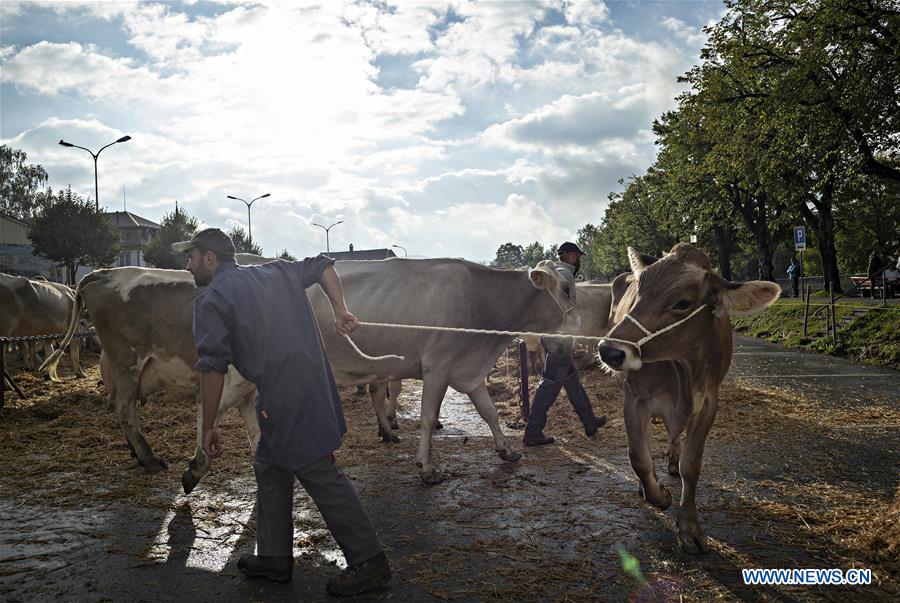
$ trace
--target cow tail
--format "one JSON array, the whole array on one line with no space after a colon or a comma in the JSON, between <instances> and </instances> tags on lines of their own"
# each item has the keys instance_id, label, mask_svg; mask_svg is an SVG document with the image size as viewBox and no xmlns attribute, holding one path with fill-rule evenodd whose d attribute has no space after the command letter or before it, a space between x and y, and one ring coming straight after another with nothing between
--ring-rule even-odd
<instances>
[{"instance_id":1,"label":"cow tail","mask_svg":"<svg viewBox=\"0 0 900 603\"><path fill-rule=\"evenodd\" d=\"M39 371L43 371L51 366L55 367L58 363L60 358L71 342L83 311L83 302L81 293L81 289L86 279L82 279L76 288L69 325L64 339L57 349L43 363L40 367Z\"/></svg>"}]
</instances>

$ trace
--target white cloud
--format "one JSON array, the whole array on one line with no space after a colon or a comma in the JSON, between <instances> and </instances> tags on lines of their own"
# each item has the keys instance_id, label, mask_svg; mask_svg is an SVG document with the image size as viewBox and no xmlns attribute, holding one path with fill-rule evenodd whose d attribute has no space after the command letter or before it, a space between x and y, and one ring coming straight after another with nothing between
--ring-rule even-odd
<instances>
[{"instance_id":1,"label":"white cloud","mask_svg":"<svg viewBox=\"0 0 900 603\"><path fill-rule=\"evenodd\" d=\"M100 201L117 208L125 188L130 208L157 220L178 201L207 224L244 224L245 207L224 197L273 194L253 207L253 235L270 252L286 247L299 256L324 248L324 233L308 224L314 220L346 220L331 233L332 247L355 243L358 248L402 244L414 255L444 255L491 259L500 243L540 240L546 245L571 237L585 221L598 222L606 196L618 179L643 170L652 158L651 120L670 106L679 87L674 81L692 62L700 30L675 19L646 21L659 34L649 43L618 29L605 4L594 2L387 2L302 2L218 3L213 10L187 10L179 3L2 3L3 32L33 32L0 49L3 82L16 91L3 99L5 142L22 149L49 171L55 189L70 183L79 193L93 196L93 164L86 152L58 147L60 137L95 150L127 132L134 140L105 151L100 162ZM68 39L60 29L77 19L77 34ZM93 24L106 33L95 41L84 34ZM381 88L381 69L394 69ZM39 33L56 26L53 39ZM54 24L46 9L62 17ZM28 102L40 108L29 114Z\"/></svg>"}]
</instances>

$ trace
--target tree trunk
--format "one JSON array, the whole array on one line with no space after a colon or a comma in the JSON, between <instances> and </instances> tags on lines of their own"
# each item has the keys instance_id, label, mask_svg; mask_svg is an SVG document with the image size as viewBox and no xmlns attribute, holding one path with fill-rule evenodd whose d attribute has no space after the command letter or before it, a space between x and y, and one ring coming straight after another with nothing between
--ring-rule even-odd
<instances>
[{"instance_id":1,"label":"tree trunk","mask_svg":"<svg viewBox=\"0 0 900 603\"><path fill-rule=\"evenodd\" d=\"M722 220L713 228L716 245L718 250L718 254L720 273L724 279L729 281L733 280L733 276L730 264L734 241L734 230Z\"/></svg>"}]
</instances>

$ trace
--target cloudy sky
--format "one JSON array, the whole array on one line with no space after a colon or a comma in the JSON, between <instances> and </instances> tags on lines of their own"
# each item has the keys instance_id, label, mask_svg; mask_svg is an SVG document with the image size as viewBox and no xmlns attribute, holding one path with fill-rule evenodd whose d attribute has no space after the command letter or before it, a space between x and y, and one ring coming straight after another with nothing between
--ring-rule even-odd
<instances>
[{"instance_id":1,"label":"cloudy sky","mask_svg":"<svg viewBox=\"0 0 900 603\"><path fill-rule=\"evenodd\" d=\"M441 1L317 2L0 2L0 138L46 168L53 188L71 187L93 200L93 161L87 152L58 146L60 138L94 150L128 133L134 139L104 150L99 159L100 203L111 210L127 209L157 222L178 203L208 226L246 226L246 206L225 196L249 198L271 193L252 207L252 235L269 255L286 248L299 257L325 250L325 232L311 225L345 221L331 230L331 250L404 246L410 255L490 260L502 242L553 244L571 238L584 223L600 223L609 191L620 190L617 180L646 170L655 153L650 125L681 89L675 78L696 63L705 38L701 28L722 16L722 2Z\"/></svg>"}]
</instances>

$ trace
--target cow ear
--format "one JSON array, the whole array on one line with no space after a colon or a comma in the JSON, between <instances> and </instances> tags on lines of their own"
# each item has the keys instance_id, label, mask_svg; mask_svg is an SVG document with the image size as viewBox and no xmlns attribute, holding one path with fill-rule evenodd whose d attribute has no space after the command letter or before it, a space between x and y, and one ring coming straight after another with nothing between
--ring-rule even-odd
<instances>
[{"instance_id":1,"label":"cow ear","mask_svg":"<svg viewBox=\"0 0 900 603\"><path fill-rule=\"evenodd\" d=\"M528 274L531 281L534 286L539 289L548 289L551 284L553 276L552 269L555 273L555 268L553 268L553 263L548 260L543 260L537 264L535 268L529 270Z\"/></svg>"},{"instance_id":2,"label":"cow ear","mask_svg":"<svg viewBox=\"0 0 900 603\"><path fill-rule=\"evenodd\" d=\"M781 293L781 287L775 283L767 281L751 281L741 283L729 282L722 291L720 309L734 316L745 316L761 311L777 300Z\"/></svg>"},{"instance_id":3,"label":"cow ear","mask_svg":"<svg viewBox=\"0 0 900 603\"><path fill-rule=\"evenodd\" d=\"M629 261L632 272L636 275L640 274L651 262L647 262L645 256L629 246L627 249Z\"/></svg>"}]
</instances>

